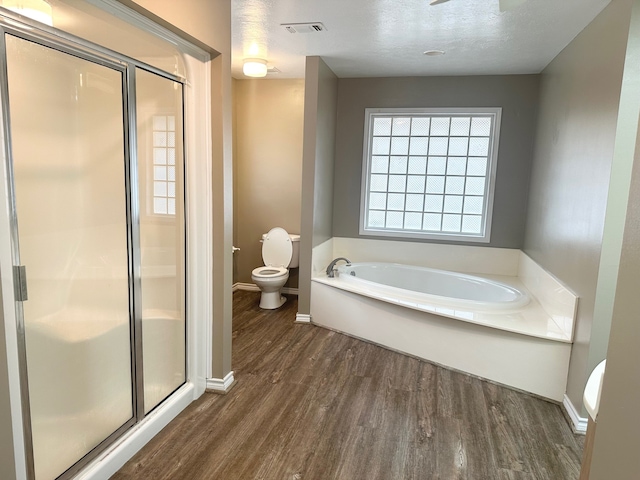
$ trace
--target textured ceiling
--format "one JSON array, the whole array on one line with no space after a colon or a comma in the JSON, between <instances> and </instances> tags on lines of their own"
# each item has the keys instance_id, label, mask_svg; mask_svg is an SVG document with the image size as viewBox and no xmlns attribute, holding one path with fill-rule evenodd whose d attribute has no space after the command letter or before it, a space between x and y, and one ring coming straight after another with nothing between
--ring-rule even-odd
<instances>
[{"instance_id":1,"label":"textured ceiling","mask_svg":"<svg viewBox=\"0 0 640 480\"><path fill-rule=\"evenodd\" d=\"M500 12L498 0L453 0L434 6L429 6L429 0L232 0L232 69L234 78L242 78L242 59L256 57L265 59L282 73L268 75L273 78L304 78L304 56L321 55L339 77L511 74L539 73L611 0L529 0L508 12ZM326 32L306 34L290 34L280 23L321 22L328 28ZM424 50L445 50L445 55L433 57L423 55Z\"/></svg>"}]
</instances>

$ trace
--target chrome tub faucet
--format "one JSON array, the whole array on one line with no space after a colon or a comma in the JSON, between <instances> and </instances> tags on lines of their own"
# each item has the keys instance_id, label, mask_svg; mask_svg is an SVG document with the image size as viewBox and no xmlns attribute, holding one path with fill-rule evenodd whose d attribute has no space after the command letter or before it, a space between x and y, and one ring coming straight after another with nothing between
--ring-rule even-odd
<instances>
[{"instance_id":1,"label":"chrome tub faucet","mask_svg":"<svg viewBox=\"0 0 640 480\"><path fill-rule=\"evenodd\" d=\"M336 269L335 268L336 265L338 261L342 260L346 262L347 266L351 265L351 261L346 258L342 257L337 257L339 258L334 259L329 265L326 270L326 273L329 278L334 278Z\"/></svg>"}]
</instances>

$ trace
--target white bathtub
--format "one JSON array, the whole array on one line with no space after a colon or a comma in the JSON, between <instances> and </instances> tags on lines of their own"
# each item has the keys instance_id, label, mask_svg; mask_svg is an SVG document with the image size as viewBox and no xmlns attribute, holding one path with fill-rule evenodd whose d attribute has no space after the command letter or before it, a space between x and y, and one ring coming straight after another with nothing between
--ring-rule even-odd
<instances>
[{"instance_id":1,"label":"white bathtub","mask_svg":"<svg viewBox=\"0 0 640 480\"><path fill-rule=\"evenodd\" d=\"M311 294L311 316L314 323L420 358L560 402L565 391L572 335L552 318L516 277L488 275L469 275L419 267L386 263L355 263L339 267L335 279L322 275L313 278Z\"/></svg>"},{"instance_id":2,"label":"white bathtub","mask_svg":"<svg viewBox=\"0 0 640 480\"><path fill-rule=\"evenodd\" d=\"M530 299L528 294L514 287L485 278L476 276L422 267L387 263L379 263L367 262L340 266L336 275L345 283L376 294L380 297L403 298L414 305L406 305L417 309L430 304L444 304L451 307L484 310L497 310L516 309L527 305Z\"/></svg>"}]
</instances>

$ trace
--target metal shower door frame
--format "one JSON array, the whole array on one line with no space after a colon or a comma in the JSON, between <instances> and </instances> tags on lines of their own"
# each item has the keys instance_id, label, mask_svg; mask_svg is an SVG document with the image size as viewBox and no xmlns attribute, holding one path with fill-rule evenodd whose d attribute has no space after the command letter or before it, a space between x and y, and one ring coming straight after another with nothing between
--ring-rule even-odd
<instances>
[{"instance_id":1,"label":"metal shower door frame","mask_svg":"<svg viewBox=\"0 0 640 480\"><path fill-rule=\"evenodd\" d=\"M121 436L144 418L144 393L142 333L141 280L140 213L138 184L137 127L135 77L136 68L150 72L182 85L182 104L183 128L181 133L184 146L184 79L132 58L66 33L53 30L2 10L0 16L0 113L2 117L3 148L6 161L4 167L7 184L11 245L14 275L18 360L20 375L20 388L27 475L30 480L35 480L35 471L29 395L23 302L17 288L20 279L16 273L21 264L20 259L19 232L14 180L7 64L6 36L10 35L118 71L122 77L122 100L126 209L130 334L130 355L132 382L132 417L125 423L59 476L57 480L68 480L101 454ZM188 343L185 336L185 367L187 363ZM186 164L186 147L183 153L183 171ZM186 300L186 269L185 265L185 296ZM185 382L189 374L185 369ZM185 327L187 319L185 306ZM183 192L187 192L185 183Z\"/></svg>"}]
</instances>

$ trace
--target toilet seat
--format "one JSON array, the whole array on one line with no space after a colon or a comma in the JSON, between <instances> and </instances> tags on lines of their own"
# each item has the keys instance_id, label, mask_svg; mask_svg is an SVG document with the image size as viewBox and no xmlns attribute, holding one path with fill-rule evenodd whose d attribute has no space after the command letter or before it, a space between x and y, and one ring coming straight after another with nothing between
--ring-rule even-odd
<instances>
[{"instance_id":1,"label":"toilet seat","mask_svg":"<svg viewBox=\"0 0 640 480\"><path fill-rule=\"evenodd\" d=\"M272 267L282 267L286 269L289 265L291 261L293 250L292 242L288 233L283 229L279 227L275 227L268 232L263 242L262 251L262 256L265 266Z\"/></svg>"},{"instance_id":2,"label":"toilet seat","mask_svg":"<svg viewBox=\"0 0 640 480\"><path fill-rule=\"evenodd\" d=\"M256 268L252 271L252 276L259 278L272 278L288 274L288 269L283 267L265 266L260 267Z\"/></svg>"}]
</instances>

